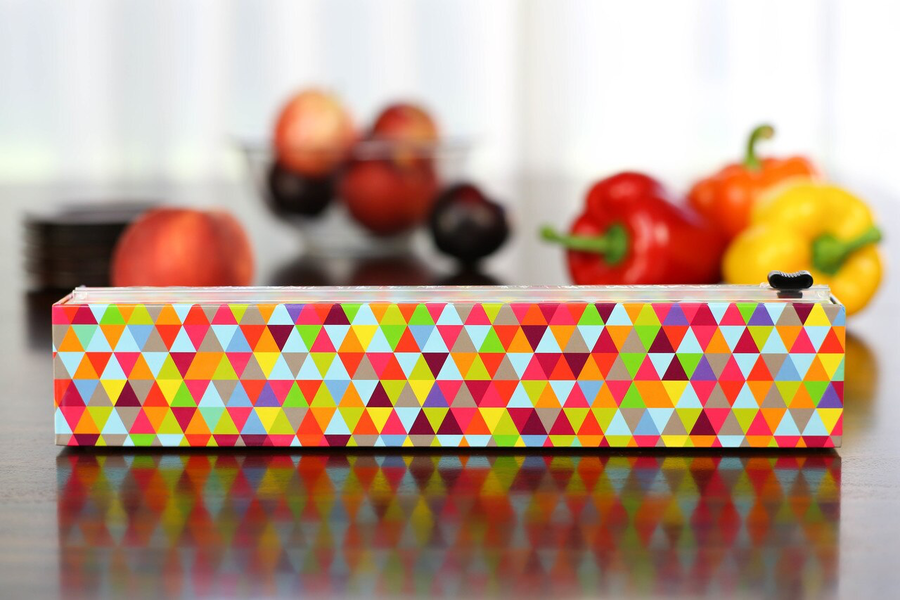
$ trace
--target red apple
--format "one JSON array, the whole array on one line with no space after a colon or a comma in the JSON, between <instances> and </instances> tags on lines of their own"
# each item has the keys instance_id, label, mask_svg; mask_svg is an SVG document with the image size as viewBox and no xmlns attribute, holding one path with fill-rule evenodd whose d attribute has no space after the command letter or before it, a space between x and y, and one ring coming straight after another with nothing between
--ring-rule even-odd
<instances>
[{"instance_id":1,"label":"red apple","mask_svg":"<svg viewBox=\"0 0 900 600\"><path fill-rule=\"evenodd\" d=\"M253 258L250 242L240 223L228 212L170 208L161 208L146 212L129 226L122 234L114 251L111 270L111 281L114 286L233 286L250 285L253 275Z\"/></svg>"},{"instance_id":2,"label":"red apple","mask_svg":"<svg viewBox=\"0 0 900 600\"><path fill-rule=\"evenodd\" d=\"M340 194L352 216L375 235L389 235L403 232L424 221L429 214L438 188L438 180L433 168L429 164L420 163L407 167L400 166L389 160L359 160L350 165L340 184Z\"/></svg>"},{"instance_id":3,"label":"red apple","mask_svg":"<svg viewBox=\"0 0 900 600\"><path fill-rule=\"evenodd\" d=\"M406 103L396 103L383 110L376 120L372 129L372 138L408 142L426 143L437 141L439 136L438 127L427 111L417 105Z\"/></svg>"},{"instance_id":4,"label":"red apple","mask_svg":"<svg viewBox=\"0 0 900 600\"><path fill-rule=\"evenodd\" d=\"M278 161L288 169L310 177L321 177L329 174L346 158L356 138L355 128L348 112L335 96L319 90L306 90L294 96L281 111L275 126L274 147Z\"/></svg>"}]
</instances>

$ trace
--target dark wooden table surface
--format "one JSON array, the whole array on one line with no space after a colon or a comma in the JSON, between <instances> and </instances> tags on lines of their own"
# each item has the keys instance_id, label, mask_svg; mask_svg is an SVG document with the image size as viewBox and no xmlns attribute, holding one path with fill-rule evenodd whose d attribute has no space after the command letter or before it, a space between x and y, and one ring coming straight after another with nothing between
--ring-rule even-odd
<instances>
[{"instance_id":1,"label":"dark wooden table surface","mask_svg":"<svg viewBox=\"0 0 900 600\"><path fill-rule=\"evenodd\" d=\"M482 595L577 596L608 594L890 597L900 595L900 432L898 291L891 279L871 310L851 321L847 352L844 445L838 452L726 453L693 452L403 453L70 451L53 446L48 296L28 293L21 272L20 214L27 207L59 194L46 190L0 188L0 248L4 255L0 294L0 597L91 596L213 596ZM556 251L537 247L522 236L493 263L488 274L453 274L446 264L428 259L345 261L333 266L307 259L286 259L290 233L245 204L246 195L223 201L248 220L261 260L260 282L303 283L326 280L404 283L455 282L552 283L564 281ZM886 209L887 231L897 231L900 219ZM556 218L549 207L538 218ZM519 231L533 227L523 218Z\"/></svg>"}]
</instances>

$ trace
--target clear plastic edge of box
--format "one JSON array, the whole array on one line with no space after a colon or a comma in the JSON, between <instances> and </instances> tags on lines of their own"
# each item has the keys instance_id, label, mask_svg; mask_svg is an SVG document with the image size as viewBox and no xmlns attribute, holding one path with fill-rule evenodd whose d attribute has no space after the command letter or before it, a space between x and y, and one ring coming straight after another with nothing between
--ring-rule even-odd
<instances>
[{"instance_id":1,"label":"clear plastic edge of box","mask_svg":"<svg viewBox=\"0 0 900 600\"><path fill-rule=\"evenodd\" d=\"M321 287L146 287L112 288L78 287L57 304L194 304L215 303L260 304L354 303L416 303L469 302L492 303L617 302L773 302L840 303L832 296L828 286L816 285L797 293L784 293L763 284L758 286L746 285L567 286L497 286Z\"/></svg>"}]
</instances>

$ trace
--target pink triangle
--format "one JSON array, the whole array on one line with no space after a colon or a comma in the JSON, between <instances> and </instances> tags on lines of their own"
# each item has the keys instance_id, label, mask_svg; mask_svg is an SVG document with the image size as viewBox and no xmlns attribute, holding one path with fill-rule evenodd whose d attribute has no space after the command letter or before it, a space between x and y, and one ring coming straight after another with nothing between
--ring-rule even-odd
<instances>
[{"instance_id":1,"label":"pink triangle","mask_svg":"<svg viewBox=\"0 0 900 600\"><path fill-rule=\"evenodd\" d=\"M130 376L133 369L140 354L139 352L115 352L114 355L126 376Z\"/></svg>"},{"instance_id":2,"label":"pink triangle","mask_svg":"<svg viewBox=\"0 0 900 600\"><path fill-rule=\"evenodd\" d=\"M548 322L551 325L575 325L575 322L567 305L563 303L559 303L554 313Z\"/></svg>"},{"instance_id":3,"label":"pink triangle","mask_svg":"<svg viewBox=\"0 0 900 600\"><path fill-rule=\"evenodd\" d=\"M445 309L447 305L446 303L426 303L426 309L429 313L433 321L437 323L440 317Z\"/></svg>"},{"instance_id":4,"label":"pink triangle","mask_svg":"<svg viewBox=\"0 0 900 600\"><path fill-rule=\"evenodd\" d=\"M725 312L720 321L720 325L727 326L742 326L746 324L742 315L736 304L728 304L728 307Z\"/></svg>"},{"instance_id":5,"label":"pink triangle","mask_svg":"<svg viewBox=\"0 0 900 600\"><path fill-rule=\"evenodd\" d=\"M311 352L336 352L333 344L325 328L323 326L310 349Z\"/></svg>"},{"instance_id":6,"label":"pink triangle","mask_svg":"<svg viewBox=\"0 0 900 600\"><path fill-rule=\"evenodd\" d=\"M654 365L648 355L642 363L637 372L634 379L637 381L659 381L659 376Z\"/></svg>"},{"instance_id":7,"label":"pink triangle","mask_svg":"<svg viewBox=\"0 0 900 600\"><path fill-rule=\"evenodd\" d=\"M465 325L491 325L490 321L486 314L482 304L478 303L475 304L465 320Z\"/></svg>"},{"instance_id":8,"label":"pink triangle","mask_svg":"<svg viewBox=\"0 0 900 600\"><path fill-rule=\"evenodd\" d=\"M815 349L804 327L800 332L790 350L791 353L815 353Z\"/></svg>"},{"instance_id":9,"label":"pink triangle","mask_svg":"<svg viewBox=\"0 0 900 600\"><path fill-rule=\"evenodd\" d=\"M533 354L531 359L521 379L524 380L543 380L547 379L547 375L542 367L537 354Z\"/></svg>"},{"instance_id":10,"label":"pink triangle","mask_svg":"<svg viewBox=\"0 0 900 600\"><path fill-rule=\"evenodd\" d=\"M194 400L198 402L201 400L211 382L208 378L205 380L185 380L185 383Z\"/></svg>"},{"instance_id":11,"label":"pink triangle","mask_svg":"<svg viewBox=\"0 0 900 600\"><path fill-rule=\"evenodd\" d=\"M392 410L384 426L381 431L382 434L393 435L406 435L407 432L395 410Z\"/></svg>"},{"instance_id":12,"label":"pink triangle","mask_svg":"<svg viewBox=\"0 0 900 600\"><path fill-rule=\"evenodd\" d=\"M295 382L292 380L269 380L269 384L273 391L277 400L282 404L283 404L291 388ZM339 402L340 399L334 399Z\"/></svg>"},{"instance_id":13,"label":"pink triangle","mask_svg":"<svg viewBox=\"0 0 900 600\"><path fill-rule=\"evenodd\" d=\"M733 356L730 356L728 362L719 377L719 381L745 381L745 378L741 370Z\"/></svg>"},{"instance_id":14,"label":"pink triangle","mask_svg":"<svg viewBox=\"0 0 900 600\"><path fill-rule=\"evenodd\" d=\"M448 349L452 348L460 334L463 327L462 325L437 325L436 327L444 342Z\"/></svg>"},{"instance_id":15,"label":"pink triangle","mask_svg":"<svg viewBox=\"0 0 900 600\"><path fill-rule=\"evenodd\" d=\"M237 322L229 305L223 304L218 309L212 321L212 324L219 325L236 325Z\"/></svg>"},{"instance_id":16,"label":"pink triangle","mask_svg":"<svg viewBox=\"0 0 900 600\"><path fill-rule=\"evenodd\" d=\"M772 432L763 416L762 411L759 411L747 431L747 435L765 435L767 436L772 435Z\"/></svg>"},{"instance_id":17,"label":"pink triangle","mask_svg":"<svg viewBox=\"0 0 900 600\"><path fill-rule=\"evenodd\" d=\"M185 324L183 327L195 348L199 348L211 326L204 324L190 325Z\"/></svg>"},{"instance_id":18,"label":"pink triangle","mask_svg":"<svg viewBox=\"0 0 900 600\"><path fill-rule=\"evenodd\" d=\"M128 433L137 434L155 434L156 432L144 410L140 410Z\"/></svg>"},{"instance_id":19,"label":"pink triangle","mask_svg":"<svg viewBox=\"0 0 900 600\"><path fill-rule=\"evenodd\" d=\"M436 382L442 394L450 406L452 406L462 384L462 380L438 380Z\"/></svg>"},{"instance_id":20,"label":"pink triangle","mask_svg":"<svg viewBox=\"0 0 900 600\"><path fill-rule=\"evenodd\" d=\"M606 381L606 386L608 387L613 398L617 404L621 404L631 385L632 381Z\"/></svg>"}]
</instances>

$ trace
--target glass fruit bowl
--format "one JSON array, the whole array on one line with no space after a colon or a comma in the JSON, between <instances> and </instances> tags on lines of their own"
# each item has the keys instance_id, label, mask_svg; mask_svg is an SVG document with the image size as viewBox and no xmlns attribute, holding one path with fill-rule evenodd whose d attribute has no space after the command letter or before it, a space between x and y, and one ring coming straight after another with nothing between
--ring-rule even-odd
<instances>
[{"instance_id":1,"label":"glass fruit bowl","mask_svg":"<svg viewBox=\"0 0 900 600\"><path fill-rule=\"evenodd\" d=\"M277 217L299 228L307 254L336 256L386 255L408 252L414 232L427 221L433 201L447 183L459 179L471 145L463 139L444 139L438 142L419 143L384 140L367 140L358 142L344 155L325 150L307 151L304 155L292 154L293 162L336 165L324 174L307 175L288 168L277 160L270 143L239 141L256 193Z\"/></svg>"}]
</instances>

